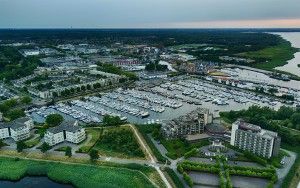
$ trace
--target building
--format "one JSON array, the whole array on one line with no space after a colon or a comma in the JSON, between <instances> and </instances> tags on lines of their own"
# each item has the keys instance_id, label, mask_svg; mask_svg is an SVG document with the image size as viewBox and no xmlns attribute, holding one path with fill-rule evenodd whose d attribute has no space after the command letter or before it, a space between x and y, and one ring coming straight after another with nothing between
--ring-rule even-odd
<instances>
[{"instance_id":1,"label":"building","mask_svg":"<svg viewBox=\"0 0 300 188\"><path fill-rule=\"evenodd\" d=\"M20 52L24 57L31 56L36 56L40 55L40 53L39 49L22 49L24 50L20 50Z\"/></svg>"},{"instance_id":2,"label":"building","mask_svg":"<svg viewBox=\"0 0 300 188\"><path fill-rule=\"evenodd\" d=\"M280 138L276 132L265 130L260 127L259 126L247 123L241 119L240 119L235 122L232 125L231 137L230 144L239 148L240 149L251 152L252 153L263 157L268 158L275 156L277 156L279 152L281 139Z\"/></svg>"},{"instance_id":3,"label":"building","mask_svg":"<svg viewBox=\"0 0 300 188\"><path fill-rule=\"evenodd\" d=\"M197 109L191 112L186 115L178 117L179 118L174 119L162 124L162 130L167 139L174 138L185 138L190 135L199 134L203 133L204 129L207 124L212 123L212 114L210 114L208 109L201 108L197 108Z\"/></svg>"},{"instance_id":4,"label":"building","mask_svg":"<svg viewBox=\"0 0 300 188\"><path fill-rule=\"evenodd\" d=\"M64 121L63 123L56 127L49 128L45 134L44 138L45 142L51 146L55 145L62 142L66 141L77 144L81 142L86 138L85 129L79 126L78 125L77 121L75 122L70 122Z\"/></svg>"},{"instance_id":5,"label":"building","mask_svg":"<svg viewBox=\"0 0 300 188\"><path fill-rule=\"evenodd\" d=\"M33 127L33 122L31 118L27 117L22 117L24 118L19 118L11 122L5 123L0 123L0 139L10 138L10 137L14 139L16 142L19 141L24 140L30 137L30 131Z\"/></svg>"}]
</instances>

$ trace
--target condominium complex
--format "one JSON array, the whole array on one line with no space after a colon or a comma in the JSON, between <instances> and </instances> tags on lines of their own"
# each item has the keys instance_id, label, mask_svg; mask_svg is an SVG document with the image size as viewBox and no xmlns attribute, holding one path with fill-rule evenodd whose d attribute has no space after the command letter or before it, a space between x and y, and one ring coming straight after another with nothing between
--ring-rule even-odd
<instances>
[{"instance_id":1,"label":"condominium complex","mask_svg":"<svg viewBox=\"0 0 300 188\"><path fill-rule=\"evenodd\" d=\"M189 135L199 134L204 132L205 125L212 123L212 114L210 114L208 109L201 108L197 108L197 109L187 114L188 115L181 116L177 118L162 124L162 130L166 138L175 138L186 137Z\"/></svg>"},{"instance_id":2,"label":"condominium complex","mask_svg":"<svg viewBox=\"0 0 300 188\"><path fill-rule=\"evenodd\" d=\"M247 123L241 119L238 120L232 124L231 139L230 144L239 148L240 149L251 152L251 153L267 158L269 158L273 156L277 156L280 148L280 144L281 140L277 133L272 131L265 130L260 127L259 126Z\"/></svg>"},{"instance_id":3,"label":"condominium complex","mask_svg":"<svg viewBox=\"0 0 300 188\"><path fill-rule=\"evenodd\" d=\"M0 139L11 138L12 138L16 141L19 141L24 140L30 137L30 131L33 127L33 122L31 118L27 117L23 117L15 120L11 122L5 123L7 122L1 122L0 125Z\"/></svg>"},{"instance_id":4,"label":"condominium complex","mask_svg":"<svg viewBox=\"0 0 300 188\"><path fill-rule=\"evenodd\" d=\"M55 145L62 142L66 141L77 144L81 142L86 138L85 129L79 126L78 125L77 121L75 122L67 122L65 121L60 125L56 127L49 128L45 134L44 138L45 142L51 146Z\"/></svg>"}]
</instances>

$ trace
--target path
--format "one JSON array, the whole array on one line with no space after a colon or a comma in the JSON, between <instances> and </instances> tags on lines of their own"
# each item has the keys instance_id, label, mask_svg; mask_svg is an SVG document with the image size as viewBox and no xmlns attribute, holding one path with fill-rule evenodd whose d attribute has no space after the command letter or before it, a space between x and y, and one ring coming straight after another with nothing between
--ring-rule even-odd
<instances>
[{"instance_id":1,"label":"path","mask_svg":"<svg viewBox=\"0 0 300 188\"><path fill-rule=\"evenodd\" d=\"M152 165L150 166L153 166L157 171L167 187L168 188L172 188L171 184L169 182L161 170L159 166L155 165L156 163L157 165L157 162L155 158L146 146L147 145L144 141L140 136L137 130L136 131L136 127L130 124L127 126L130 126L132 129L138 140L138 141L140 144L144 149L147 154L150 158Z\"/></svg>"}]
</instances>

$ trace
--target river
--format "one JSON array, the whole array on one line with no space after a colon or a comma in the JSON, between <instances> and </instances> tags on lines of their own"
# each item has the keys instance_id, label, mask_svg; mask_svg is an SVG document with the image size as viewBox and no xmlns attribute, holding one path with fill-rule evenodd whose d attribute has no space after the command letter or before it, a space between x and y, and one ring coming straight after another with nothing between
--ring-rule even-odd
<instances>
[{"instance_id":1,"label":"river","mask_svg":"<svg viewBox=\"0 0 300 188\"><path fill-rule=\"evenodd\" d=\"M288 72L295 75L300 76L300 67L298 67L298 64L300 64L300 52L296 52L294 55L294 58L288 61L288 64L285 65L280 67L276 67L275 69L283 71ZM273 33L271 34L276 34L281 36L284 39L290 42L291 42L292 46L296 48L300 48L300 32L282 32L278 33Z\"/></svg>"},{"instance_id":2,"label":"river","mask_svg":"<svg viewBox=\"0 0 300 188\"><path fill-rule=\"evenodd\" d=\"M60 184L53 181L52 181L46 177L26 177L18 181L15 182L9 181L0 180L0 187L3 188L73 188L73 186L64 184Z\"/></svg>"}]
</instances>

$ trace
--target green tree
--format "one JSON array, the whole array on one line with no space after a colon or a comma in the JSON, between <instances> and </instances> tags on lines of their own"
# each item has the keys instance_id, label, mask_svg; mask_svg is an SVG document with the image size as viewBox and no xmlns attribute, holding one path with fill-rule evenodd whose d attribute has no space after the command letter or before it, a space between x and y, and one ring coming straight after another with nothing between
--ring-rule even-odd
<instances>
[{"instance_id":1,"label":"green tree","mask_svg":"<svg viewBox=\"0 0 300 188\"><path fill-rule=\"evenodd\" d=\"M41 146L41 151L44 153L50 149L51 147L49 145L49 143L48 145L45 141Z\"/></svg>"},{"instance_id":2,"label":"green tree","mask_svg":"<svg viewBox=\"0 0 300 188\"><path fill-rule=\"evenodd\" d=\"M97 160L99 157L98 150L93 149L89 152L90 160L92 161Z\"/></svg>"},{"instance_id":3,"label":"green tree","mask_svg":"<svg viewBox=\"0 0 300 188\"><path fill-rule=\"evenodd\" d=\"M57 92L53 92L52 94L54 98L58 97L58 93Z\"/></svg>"},{"instance_id":4,"label":"green tree","mask_svg":"<svg viewBox=\"0 0 300 188\"><path fill-rule=\"evenodd\" d=\"M72 155L72 150L70 146L68 146L66 147L65 156L71 157Z\"/></svg>"},{"instance_id":5,"label":"green tree","mask_svg":"<svg viewBox=\"0 0 300 188\"><path fill-rule=\"evenodd\" d=\"M0 140L0 150L4 145L5 147L5 144L1 138Z\"/></svg>"},{"instance_id":6,"label":"green tree","mask_svg":"<svg viewBox=\"0 0 300 188\"><path fill-rule=\"evenodd\" d=\"M9 111L9 107L5 104L0 104L0 112L5 113L7 113Z\"/></svg>"},{"instance_id":7,"label":"green tree","mask_svg":"<svg viewBox=\"0 0 300 188\"><path fill-rule=\"evenodd\" d=\"M10 111L9 111L7 115L10 119L10 120L14 120L18 118L26 116L25 115L25 113L23 109L15 109Z\"/></svg>"},{"instance_id":8,"label":"green tree","mask_svg":"<svg viewBox=\"0 0 300 188\"><path fill-rule=\"evenodd\" d=\"M300 126L300 113L294 113L291 117L291 119L290 117L292 124L293 122L293 124L296 129L299 124Z\"/></svg>"},{"instance_id":9,"label":"green tree","mask_svg":"<svg viewBox=\"0 0 300 188\"><path fill-rule=\"evenodd\" d=\"M32 98L28 96L24 96L21 100L22 103L24 104L28 104L32 102Z\"/></svg>"},{"instance_id":10,"label":"green tree","mask_svg":"<svg viewBox=\"0 0 300 188\"><path fill-rule=\"evenodd\" d=\"M17 144L17 150L18 152L22 152L24 148L25 149L26 148L26 144L22 141L18 141Z\"/></svg>"},{"instance_id":11,"label":"green tree","mask_svg":"<svg viewBox=\"0 0 300 188\"><path fill-rule=\"evenodd\" d=\"M57 126L63 122L63 120L64 120L62 115L58 114L51 114L47 116L45 122L46 120L47 125L48 125L52 127L53 127Z\"/></svg>"},{"instance_id":12,"label":"green tree","mask_svg":"<svg viewBox=\"0 0 300 188\"><path fill-rule=\"evenodd\" d=\"M87 90L91 90L91 85L88 84L87 86Z\"/></svg>"},{"instance_id":13,"label":"green tree","mask_svg":"<svg viewBox=\"0 0 300 188\"><path fill-rule=\"evenodd\" d=\"M116 116L104 115L103 120L103 125L106 126L116 126L120 125L124 123L120 118L121 117Z\"/></svg>"},{"instance_id":14,"label":"green tree","mask_svg":"<svg viewBox=\"0 0 300 188\"><path fill-rule=\"evenodd\" d=\"M294 112L295 111L291 108L286 106L281 106L279 110L278 110L276 114L277 118L277 119L282 120L288 119Z\"/></svg>"}]
</instances>

